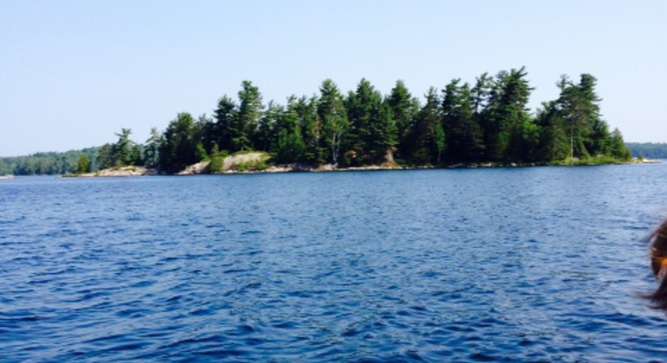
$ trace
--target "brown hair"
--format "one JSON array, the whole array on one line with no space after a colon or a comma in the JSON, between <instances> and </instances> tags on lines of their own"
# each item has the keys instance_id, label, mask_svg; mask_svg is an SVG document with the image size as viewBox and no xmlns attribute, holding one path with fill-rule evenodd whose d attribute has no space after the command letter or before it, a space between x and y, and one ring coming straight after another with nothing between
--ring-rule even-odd
<instances>
[{"instance_id":1,"label":"brown hair","mask_svg":"<svg viewBox=\"0 0 667 363\"><path fill-rule=\"evenodd\" d=\"M653 304L655 308L667 311L667 220L648 237L651 242L651 268L654 274L660 281L659 287L652 293L646 296Z\"/></svg>"}]
</instances>

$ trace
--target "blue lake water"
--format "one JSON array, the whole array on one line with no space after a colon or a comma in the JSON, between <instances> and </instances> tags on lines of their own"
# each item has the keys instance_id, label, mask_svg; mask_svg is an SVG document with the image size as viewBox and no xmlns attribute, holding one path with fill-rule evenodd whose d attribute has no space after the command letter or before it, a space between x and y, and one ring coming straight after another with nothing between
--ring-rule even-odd
<instances>
[{"instance_id":1,"label":"blue lake water","mask_svg":"<svg viewBox=\"0 0 667 363\"><path fill-rule=\"evenodd\" d=\"M24 177L0 182L0 361L258 361L292 362L297 361L659 361L667 359L667 318L636 296L656 286L648 268L647 247L641 240L667 213L667 164L567 168L539 168L182 177L160 177L68 180L51 177Z\"/></svg>"}]
</instances>

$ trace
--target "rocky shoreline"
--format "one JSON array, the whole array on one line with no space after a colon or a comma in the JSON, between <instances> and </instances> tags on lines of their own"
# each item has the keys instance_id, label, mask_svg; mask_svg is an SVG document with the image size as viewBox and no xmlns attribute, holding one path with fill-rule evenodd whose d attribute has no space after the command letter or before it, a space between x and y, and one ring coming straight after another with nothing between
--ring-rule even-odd
<instances>
[{"instance_id":1,"label":"rocky shoreline","mask_svg":"<svg viewBox=\"0 0 667 363\"><path fill-rule=\"evenodd\" d=\"M209 171L210 161L203 161L187 167L183 171L172 174L161 174L155 169L133 166L105 169L92 173L64 175L63 177L74 178L119 177L131 177L165 175L185 176L208 175L262 174L305 172L319 173L334 172L377 171L412 170L437 169L481 169L504 168L519 168L553 166L569 166L567 165L557 165L545 163L494 163L490 162L480 163L460 163L443 166L422 165L418 166L402 166L395 163L385 163L377 165L371 165L352 167L337 167L332 164L326 164L315 167L310 165L300 164L282 164L270 165L263 169L249 170L240 170L236 168L231 168L218 172ZM636 159L620 164L652 164L661 163L661 160Z\"/></svg>"}]
</instances>

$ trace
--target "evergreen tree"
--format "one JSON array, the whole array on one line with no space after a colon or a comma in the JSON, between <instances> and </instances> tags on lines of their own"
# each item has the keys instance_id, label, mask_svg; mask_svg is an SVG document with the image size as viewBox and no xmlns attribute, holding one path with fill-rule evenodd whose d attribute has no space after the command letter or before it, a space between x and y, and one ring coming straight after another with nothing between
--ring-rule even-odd
<instances>
[{"instance_id":1,"label":"evergreen tree","mask_svg":"<svg viewBox=\"0 0 667 363\"><path fill-rule=\"evenodd\" d=\"M114 166L113 158L112 153L113 155L113 149L112 145L107 143L107 144L102 145L98 151L97 161L97 165L99 169L106 169Z\"/></svg>"},{"instance_id":2,"label":"evergreen tree","mask_svg":"<svg viewBox=\"0 0 667 363\"><path fill-rule=\"evenodd\" d=\"M325 162L326 149L322 145L322 125L317 113L318 101L316 97L308 99L302 97L297 102L296 107L296 111L299 117L302 134L302 138L305 146L304 155L304 161L309 163L320 164Z\"/></svg>"},{"instance_id":3,"label":"evergreen tree","mask_svg":"<svg viewBox=\"0 0 667 363\"><path fill-rule=\"evenodd\" d=\"M471 96L473 100L473 109L476 116L481 115L482 111L487 107L489 100L490 95L493 87L493 79L485 72L477 78L475 84L471 90ZM482 122L478 118L478 123Z\"/></svg>"},{"instance_id":4,"label":"evergreen tree","mask_svg":"<svg viewBox=\"0 0 667 363\"><path fill-rule=\"evenodd\" d=\"M378 94L368 80L362 79L357 87L356 92L350 92L345 102L350 126L344 141L346 153L350 160L346 160L347 163L361 164L367 162L365 158L368 154L367 145L371 138L370 131L370 126L372 114L374 109L381 101L381 95Z\"/></svg>"},{"instance_id":5,"label":"evergreen tree","mask_svg":"<svg viewBox=\"0 0 667 363\"><path fill-rule=\"evenodd\" d=\"M414 127L416 114L419 112L419 104L417 99L413 98L403 81L399 80L392 89L387 101L392 113L392 117L396 126L396 130L399 156L403 156L402 150L409 150L413 148L411 131Z\"/></svg>"},{"instance_id":6,"label":"evergreen tree","mask_svg":"<svg viewBox=\"0 0 667 363\"><path fill-rule=\"evenodd\" d=\"M112 145L112 150L111 157L113 166L120 166L133 165L134 157L133 149L134 143L130 139L131 131L130 129L122 128L120 133L117 133L118 141Z\"/></svg>"},{"instance_id":7,"label":"evergreen tree","mask_svg":"<svg viewBox=\"0 0 667 363\"><path fill-rule=\"evenodd\" d=\"M387 102L380 102L375 104L372 113L369 126L369 139L366 146L369 156L370 163L384 162L387 157L393 161L393 153L398 141L398 134L392 110Z\"/></svg>"},{"instance_id":8,"label":"evergreen tree","mask_svg":"<svg viewBox=\"0 0 667 363\"><path fill-rule=\"evenodd\" d=\"M444 150L446 145L445 140L445 134L441 120L442 120L437 90L433 87L428 90L425 104L418 114L414 133L415 137L414 144L415 146L412 152L412 160L417 163L424 164L438 164L442 162Z\"/></svg>"},{"instance_id":9,"label":"evergreen tree","mask_svg":"<svg viewBox=\"0 0 667 363\"><path fill-rule=\"evenodd\" d=\"M149 138L146 140L144 152L144 165L150 168L154 168L158 167L159 161L159 149L162 142L162 138L157 128L151 128Z\"/></svg>"},{"instance_id":10,"label":"evergreen tree","mask_svg":"<svg viewBox=\"0 0 667 363\"><path fill-rule=\"evenodd\" d=\"M77 173L81 174L84 173L89 173L91 170L91 162L88 156L84 155L81 155L78 162L77 167Z\"/></svg>"},{"instance_id":11,"label":"evergreen tree","mask_svg":"<svg viewBox=\"0 0 667 363\"><path fill-rule=\"evenodd\" d=\"M326 148L325 159L337 166L339 160L341 143L343 135L347 131L349 124L342 96L334 82L327 78L322 84L320 88L320 96L318 104L317 112L322 124L322 145Z\"/></svg>"},{"instance_id":12,"label":"evergreen tree","mask_svg":"<svg viewBox=\"0 0 667 363\"><path fill-rule=\"evenodd\" d=\"M491 161L497 161L522 160L525 151L524 146L523 131L531 119L527 109L527 105L531 89L526 78L527 74L524 67L517 69L513 69L509 72L500 72L497 77L490 92L488 103L483 115L485 136L486 158Z\"/></svg>"},{"instance_id":13,"label":"evergreen tree","mask_svg":"<svg viewBox=\"0 0 667 363\"><path fill-rule=\"evenodd\" d=\"M263 110L262 102L262 98L258 88L252 84L252 82L246 80L242 82L242 88L238 95L240 103L237 118L236 127L243 131L242 135L232 138L232 143L235 149L248 150L255 148L258 143L257 136L257 131L260 119L261 119Z\"/></svg>"},{"instance_id":14,"label":"evergreen tree","mask_svg":"<svg viewBox=\"0 0 667 363\"><path fill-rule=\"evenodd\" d=\"M134 143L133 144L130 153L130 160L128 165L132 165L143 166L143 149L141 145Z\"/></svg>"},{"instance_id":15,"label":"evergreen tree","mask_svg":"<svg viewBox=\"0 0 667 363\"><path fill-rule=\"evenodd\" d=\"M383 160L385 154L395 146L397 141L397 132L391 110L384 101L380 92L376 91L369 81L362 79L359 84L355 93L350 93L346 101L350 129L346 135L345 146L347 158L346 163L358 164L373 163Z\"/></svg>"},{"instance_id":16,"label":"evergreen tree","mask_svg":"<svg viewBox=\"0 0 667 363\"><path fill-rule=\"evenodd\" d=\"M160 154L159 161L160 169L169 172L175 172L183 170L187 166L200 161L197 154L197 145L200 143L198 139L199 130L192 116L187 113L179 113L176 119L170 122L164 134L164 141L160 146Z\"/></svg>"},{"instance_id":17,"label":"evergreen tree","mask_svg":"<svg viewBox=\"0 0 667 363\"><path fill-rule=\"evenodd\" d=\"M442 104L443 122L445 133L447 134L449 142L447 146L447 159L452 162L458 162L462 161L467 162L479 160L482 154L484 148L481 128L478 123L474 113L473 106L474 101L468 84L459 87L460 80L455 79L446 86Z\"/></svg>"},{"instance_id":18,"label":"evergreen tree","mask_svg":"<svg viewBox=\"0 0 667 363\"><path fill-rule=\"evenodd\" d=\"M618 129L614 129L614 130L611 134L610 139L610 143L609 147L611 156L618 159L623 160L630 160L632 156L630 151L624 142L623 137L621 133Z\"/></svg>"},{"instance_id":19,"label":"evergreen tree","mask_svg":"<svg viewBox=\"0 0 667 363\"><path fill-rule=\"evenodd\" d=\"M199 116L197 122L197 126L199 130L200 134L199 138L201 143L204 150L204 154L208 155L213 149L217 144L215 137L215 132L216 124L214 120L210 117L205 114Z\"/></svg>"},{"instance_id":20,"label":"evergreen tree","mask_svg":"<svg viewBox=\"0 0 667 363\"><path fill-rule=\"evenodd\" d=\"M279 131L276 128L280 122L280 121L283 116L284 110L282 106L278 105L271 101L268 105L266 110L260 120L255 139L255 150L272 151L273 147L276 142L276 137Z\"/></svg>"},{"instance_id":21,"label":"evergreen tree","mask_svg":"<svg viewBox=\"0 0 667 363\"><path fill-rule=\"evenodd\" d=\"M539 145L534 158L538 161L564 160L569 154L569 139L565 129L564 123L555 101L544 103L541 109L537 111L536 123L539 127L540 132L539 139Z\"/></svg>"},{"instance_id":22,"label":"evergreen tree","mask_svg":"<svg viewBox=\"0 0 667 363\"><path fill-rule=\"evenodd\" d=\"M484 161L519 162L544 162L559 161L571 156L582 158L601 155L626 160L630 154L618 129L611 132L600 112L600 99L596 93L597 80L589 74L582 74L576 83L563 76L558 84L560 93L557 99L543 104L534 117L526 106L531 92L524 68L501 72L494 78L485 73L478 77L473 87L454 79L443 90L441 100L434 87L429 90L423 108L401 81L397 81L386 99L364 78L346 99L332 80L326 80L321 84L319 97L290 97L285 107L271 102L264 111L260 91L249 81L243 81L238 104L225 95L218 102L213 119L203 115L195 122L189 114L183 113L170 123L163 135L153 128L144 146L130 140L131 129L121 129L116 142L96 148L69 153L39 153L25 157L0 158L0 172L21 174L56 173L130 165L157 167L166 172L176 172L198 161L215 157L219 164L226 152L255 149L270 152L276 161L281 163L338 164L355 164L380 163L397 151L402 159L420 164Z\"/></svg>"},{"instance_id":23,"label":"evergreen tree","mask_svg":"<svg viewBox=\"0 0 667 363\"><path fill-rule=\"evenodd\" d=\"M239 144L244 144L247 142L244 138L245 133L242 127L238 127L237 120L238 109L234 101L229 96L223 96L218 102L217 108L214 112L215 125L212 130L213 134L211 138L220 150L224 150L232 152L239 150L233 140L240 140Z\"/></svg>"},{"instance_id":24,"label":"evergreen tree","mask_svg":"<svg viewBox=\"0 0 667 363\"><path fill-rule=\"evenodd\" d=\"M281 115L276 126L277 142L274 148L275 149L276 161L283 163L301 162L305 161L305 151L306 147L302 137L299 114L298 110L299 106L296 97L289 97L287 109Z\"/></svg>"}]
</instances>

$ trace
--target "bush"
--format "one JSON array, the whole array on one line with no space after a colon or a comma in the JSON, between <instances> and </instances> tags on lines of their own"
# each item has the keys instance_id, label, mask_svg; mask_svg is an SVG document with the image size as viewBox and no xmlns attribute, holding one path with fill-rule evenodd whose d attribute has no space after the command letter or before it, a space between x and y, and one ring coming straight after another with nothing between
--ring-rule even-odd
<instances>
[{"instance_id":1,"label":"bush","mask_svg":"<svg viewBox=\"0 0 667 363\"><path fill-rule=\"evenodd\" d=\"M220 151L222 152L217 152L213 154L210 156L210 160L209 169L210 173L219 173L223 172L224 162L225 158L229 156L229 153L225 151Z\"/></svg>"},{"instance_id":2,"label":"bush","mask_svg":"<svg viewBox=\"0 0 667 363\"><path fill-rule=\"evenodd\" d=\"M621 159L617 158L607 155L595 155L597 156L582 158L568 158L558 161L552 162L551 165L562 166L590 166L603 165L618 164L622 164L628 160Z\"/></svg>"}]
</instances>

